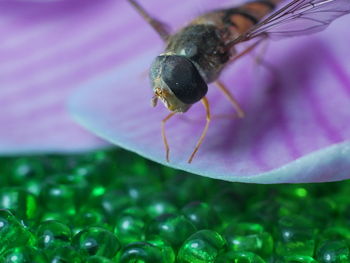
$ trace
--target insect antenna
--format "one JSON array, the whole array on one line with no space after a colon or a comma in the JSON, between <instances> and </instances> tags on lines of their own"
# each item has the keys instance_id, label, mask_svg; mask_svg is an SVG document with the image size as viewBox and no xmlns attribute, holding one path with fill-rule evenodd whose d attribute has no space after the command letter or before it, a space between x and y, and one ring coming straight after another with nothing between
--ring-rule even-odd
<instances>
[{"instance_id":1,"label":"insect antenna","mask_svg":"<svg viewBox=\"0 0 350 263\"><path fill-rule=\"evenodd\" d=\"M211 119L209 103L206 97L203 97L201 100L202 104L203 104L206 111L206 123L201 135L194 150L191 155L189 159L188 158L188 163L191 163L194 157L202 143L206 135L207 131L208 130Z\"/></svg>"}]
</instances>

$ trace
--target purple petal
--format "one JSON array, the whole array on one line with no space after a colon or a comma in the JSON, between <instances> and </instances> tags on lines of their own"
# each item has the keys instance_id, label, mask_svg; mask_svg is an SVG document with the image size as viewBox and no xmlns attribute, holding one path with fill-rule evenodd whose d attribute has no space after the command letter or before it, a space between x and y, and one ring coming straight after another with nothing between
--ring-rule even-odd
<instances>
[{"instance_id":1,"label":"purple petal","mask_svg":"<svg viewBox=\"0 0 350 263\"><path fill-rule=\"evenodd\" d=\"M131 8L125 7L118 12L125 15L119 19L125 19L124 27L115 31L119 38L114 46L116 54L113 59L118 62L109 71L99 75L75 94L70 105L75 118L85 127L107 140L158 162L194 173L223 180L257 183L311 182L332 181L350 178L350 56L348 27L350 16L346 16L337 20L325 31L316 35L289 39L270 43L265 59L272 66L273 70L255 66L254 60L249 56L228 67L221 79L233 91L247 113L247 117L242 120L224 119L214 118L204 142L191 165L186 162L204 126L205 114L202 106L198 103L185 115L176 116L167 123L167 133L171 150L170 163L165 163L164 148L160 133L160 122L168 112L161 104L155 109L150 107L151 90L145 75L151 61L162 49L162 43L156 35L135 13ZM215 87L211 86L208 95L213 115L235 113L229 103ZM182 17L189 18L188 6L175 6L171 9L163 7L161 18L165 21L181 21L176 25L182 25ZM149 1L146 7L151 10L155 9L158 1Z\"/></svg>"},{"instance_id":2,"label":"purple petal","mask_svg":"<svg viewBox=\"0 0 350 263\"><path fill-rule=\"evenodd\" d=\"M70 3L28 3L0 2L0 33L1 37L0 52L0 103L1 107L0 116L0 154L13 154L27 152L35 152L82 151L106 146L108 144L84 129L73 121L66 108L67 98L76 87L99 73L99 70L95 71L93 67L99 59L91 53L99 40L97 32L101 33L98 28L103 22L101 17L96 23L96 29L90 27L94 24L90 19L101 10L106 10L106 0L97 5L94 1L86 0L84 4L80 1L74 1Z\"/></svg>"}]
</instances>

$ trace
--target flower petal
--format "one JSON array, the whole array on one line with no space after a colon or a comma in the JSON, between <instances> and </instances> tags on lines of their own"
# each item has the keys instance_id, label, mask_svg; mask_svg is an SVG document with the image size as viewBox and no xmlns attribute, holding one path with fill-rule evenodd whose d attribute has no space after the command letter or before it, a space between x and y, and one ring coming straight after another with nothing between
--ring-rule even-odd
<instances>
[{"instance_id":1,"label":"flower petal","mask_svg":"<svg viewBox=\"0 0 350 263\"><path fill-rule=\"evenodd\" d=\"M1 107L0 116L0 154L13 154L27 152L52 152L79 151L93 149L99 147L104 147L108 144L75 123L68 113L65 105L66 101L72 90L95 74L99 74L92 67L98 58L88 53L96 48L95 43L98 39L98 29L91 29L93 23L88 19L97 12L106 8L105 0L98 4L93 1L86 0L84 4L80 1L53 3L0 2L0 30L1 34L0 55L0 103ZM96 27L100 26L103 22L101 17L96 23Z\"/></svg>"},{"instance_id":2,"label":"flower petal","mask_svg":"<svg viewBox=\"0 0 350 263\"><path fill-rule=\"evenodd\" d=\"M325 32L315 35L271 42L269 48L264 57L269 67L256 66L253 58L248 56L227 68L221 79L233 91L247 113L247 117L241 120L213 117L208 133L192 164L188 164L187 160L192 151L205 124L205 112L198 102L187 114L174 117L167 123L167 135L170 146L170 163L165 162L165 154L160 132L160 121L168 113L162 105L154 109L150 107L151 90L145 73L154 57L161 52L162 44L155 34L133 11L125 9L125 16L132 20L124 24L125 28L116 31L120 39L115 45L119 53L113 58L118 62L110 71L98 76L89 83L84 84L71 100L70 107L76 119L85 127L107 140L163 164L198 174L223 180L258 183L315 182L340 180L350 178L350 52L348 45L350 38L347 32L350 16L346 16L333 23ZM215 87L211 85L208 95L213 116L223 114L234 114L233 110L229 103ZM168 15L168 19L162 20L173 22L177 16L185 15L188 7L176 6L171 10L164 8L163 16Z\"/></svg>"}]
</instances>

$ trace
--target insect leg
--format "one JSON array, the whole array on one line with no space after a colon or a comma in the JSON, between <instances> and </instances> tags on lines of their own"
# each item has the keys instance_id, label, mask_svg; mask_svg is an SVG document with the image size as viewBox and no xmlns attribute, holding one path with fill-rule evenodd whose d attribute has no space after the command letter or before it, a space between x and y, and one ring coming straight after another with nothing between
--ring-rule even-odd
<instances>
[{"instance_id":1,"label":"insect leg","mask_svg":"<svg viewBox=\"0 0 350 263\"><path fill-rule=\"evenodd\" d=\"M255 56L255 60L257 64L264 64L264 60L263 57L266 52L268 47L268 43L270 42L266 41L262 43L261 48L262 49L258 50L258 54L256 55Z\"/></svg>"},{"instance_id":2,"label":"insect leg","mask_svg":"<svg viewBox=\"0 0 350 263\"><path fill-rule=\"evenodd\" d=\"M216 86L220 89L232 104L236 111L239 118L243 118L245 115L244 111L240 105L231 92L227 89L223 83L218 80L216 81L215 82Z\"/></svg>"},{"instance_id":3,"label":"insect leg","mask_svg":"<svg viewBox=\"0 0 350 263\"><path fill-rule=\"evenodd\" d=\"M165 124L171 117L175 115L175 112L172 112L169 114L162 120L161 125L161 133L163 140L166 152L166 161L169 162L169 154L170 150L167 140L165 132Z\"/></svg>"},{"instance_id":4,"label":"insect leg","mask_svg":"<svg viewBox=\"0 0 350 263\"><path fill-rule=\"evenodd\" d=\"M155 31L159 34L161 38L165 41L169 38L170 34L167 29L167 27L165 24L158 20L152 17L136 0L127 0L138 12L146 21L146 22L150 24Z\"/></svg>"},{"instance_id":5,"label":"insect leg","mask_svg":"<svg viewBox=\"0 0 350 263\"><path fill-rule=\"evenodd\" d=\"M203 97L201 100L202 104L203 104L206 111L206 123L201 135L194 150L191 155L189 159L188 158L188 163L191 163L195 155L202 143L206 135L207 131L208 130L211 119L209 103L206 97Z\"/></svg>"},{"instance_id":6,"label":"insect leg","mask_svg":"<svg viewBox=\"0 0 350 263\"><path fill-rule=\"evenodd\" d=\"M246 115L245 114L242 108L231 92L227 89L223 83L218 80L216 81L215 82L216 86L221 90L231 103L237 112L238 118L242 118ZM245 55L250 53L252 51L264 40L266 40L267 36L266 34L265 36L260 39L237 55L230 59L228 63L231 63L235 61ZM260 57L257 61L259 63L262 61Z\"/></svg>"},{"instance_id":7,"label":"insect leg","mask_svg":"<svg viewBox=\"0 0 350 263\"><path fill-rule=\"evenodd\" d=\"M260 46L262 46L260 52L257 53L254 58L256 62L256 65L260 66L260 65L265 67L273 76L277 77L279 74L278 75L278 70L272 65L264 59L264 56L267 50L267 44L270 42L265 42Z\"/></svg>"}]
</instances>

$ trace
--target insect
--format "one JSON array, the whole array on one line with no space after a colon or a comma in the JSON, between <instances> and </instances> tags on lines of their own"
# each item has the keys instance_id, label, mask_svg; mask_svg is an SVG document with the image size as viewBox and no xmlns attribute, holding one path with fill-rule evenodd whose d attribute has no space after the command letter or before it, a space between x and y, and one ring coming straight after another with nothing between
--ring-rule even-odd
<instances>
[{"instance_id":1,"label":"insect","mask_svg":"<svg viewBox=\"0 0 350 263\"><path fill-rule=\"evenodd\" d=\"M171 111L161 122L161 132L166 152L166 159L169 163L169 154L170 150L165 132L165 123L177 113L184 113L195 103L201 101L206 111L206 124L198 141L187 163L191 163L206 135L211 118L209 103L206 95L208 88L208 84L214 82L232 104L236 111L239 118L244 118L244 112L232 93L218 79L223 68L253 50L264 40L268 38L279 38L310 34L323 30L335 19L350 12L350 0L292 0L278 10L273 12L280 0L253 0L242 5L230 8L215 10L199 16L173 34L169 33L165 24L152 17L136 0L127 0L153 28L166 43L165 51L154 59L150 71L150 78L154 94L151 105L156 106L158 99ZM235 49L235 45L250 40L256 38L255 42L239 53Z\"/></svg>"}]
</instances>

